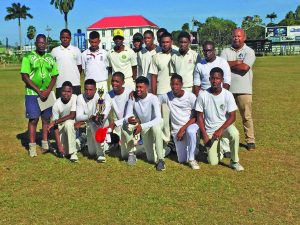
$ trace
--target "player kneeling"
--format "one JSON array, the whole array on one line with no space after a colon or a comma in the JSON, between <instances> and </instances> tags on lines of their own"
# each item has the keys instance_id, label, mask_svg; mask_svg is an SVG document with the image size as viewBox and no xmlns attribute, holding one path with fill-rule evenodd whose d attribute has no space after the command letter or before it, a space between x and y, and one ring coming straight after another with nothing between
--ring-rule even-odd
<instances>
[{"instance_id":1,"label":"player kneeling","mask_svg":"<svg viewBox=\"0 0 300 225\"><path fill-rule=\"evenodd\" d=\"M74 126L76 114L76 102L77 96L73 94L72 83L68 81L65 81L62 86L61 93L61 97L57 99L53 106L52 111L53 115L52 118L52 122L49 124L48 129L49 130L54 127L55 136L57 144L58 149L61 155L65 155L66 154L70 155L70 160L73 162L77 162L78 160L76 145L75 138L76 140L76 135Z\"/></svg>"}]
</instances>

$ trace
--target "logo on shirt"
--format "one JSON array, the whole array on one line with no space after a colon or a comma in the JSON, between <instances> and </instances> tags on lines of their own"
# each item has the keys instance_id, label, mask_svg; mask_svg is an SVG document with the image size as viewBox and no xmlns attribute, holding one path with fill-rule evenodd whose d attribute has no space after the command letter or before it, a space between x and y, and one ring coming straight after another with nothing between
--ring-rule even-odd
<instances>
[{"instance_id":1,"label":"logo on shirt","mask_svg":"<svg viewBox=\"0 0 300 225\"><path fill-rule=\"evenodd\" d=\"M121 59L122 61L126 61L127 59L127 55L123 54L122 56L121 54Z\"/></svg>"},{"instance_id":2,"label":"logo on shirt","mask_svg":"<svg viewBox=\"0 0 300 225\"><path fill-rule=\"evenodd\" d=\"M220 108L222 111L225 111L225 106L226 105L222 104L221 103Z\"/></svg>"}]
</instances>

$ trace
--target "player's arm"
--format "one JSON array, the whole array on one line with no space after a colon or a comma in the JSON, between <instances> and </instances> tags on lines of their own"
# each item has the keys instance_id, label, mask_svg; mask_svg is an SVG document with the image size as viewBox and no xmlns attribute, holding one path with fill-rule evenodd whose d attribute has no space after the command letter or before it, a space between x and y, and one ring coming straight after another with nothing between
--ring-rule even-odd
<instances>
[{"instance_id":1,"label":"player's arm","mask_svg":"<svg viewBox=\"0 0 300 225\"><path fill-rule=\"evenodd\" d=\"M196 121L196 114L195 110L192 110L191 117L189 121L183 126L180 128L176 136L177 138L177 140L182 140L183 137L186 131L186 130L190 125L195 123Z\"/></svg>"},{"instance_id":2,"label":"player's arm","mask_svg":"<svg viewBox=\"0 0 300 225\"><path fill-rule=\"evenodd\" d=\"M137 65L133 66L132 67L132 74L134 75L132 75L134 82L136 80L137 76Z\"/></svg>"},{"instance_id":3,"label":"player's arm","mask_svg":"<svg viewBox=\"0 0 300 225\"><path fill-rule=\"evenodd\" d=\"M156 95L157 91L157 76L159 75L155 74L151 74L151 84L152 94Z\"/></svg>"},{"instance_id":4,"label":"player's arm","mask_svg":"<svg viewBox=\"0 0 300 225\"><path fill-rule=\"evenodd\" d=\"M194 85L192 89L192 92L197 96L198 96L201 89L201 84L200 86Z\"/></svg>"},{"instance_id":5,"label":"player's arm","mask_svg":"<svg viewBox=\"0 0 300 225\"><path fill-rule=\"evenodd\" d=\"M235 111L231 112L230 112L228 117L224 124L217 130L214 132L213 137L213 138L218 139L220 139L222 136L225 129L235 122L236 118L236 116Z\"/></svg>"},{"instance_id":6,"label":"player's arm","mask_svg":"<svg viewBox=\"0 0 300 225\"><path fill-rule=\"evenodd\" d=\"M29 77L29 75L25 73L21 73L22 79L24 83L25 83L27 87L29 87L35 91L35 93L36 91L41 98L41 91L32 81Z\"/></svg>"},{"instance_id":7,"label":"player's arm","mask_svg":"<svg viewBox=\"0 0 300 225\"><path fill-rule=\"evenodd\" d=\"M51 81L47 89L42 91L41 92L41 96L42 100L44 97L45 101L48 97L54 86L56 82L57 78L58 75L53 76L51 77Z\"/></svg>"},{"instance_id":8,"label":"player's arm","mask_svg":"<svg viewBox=\"0 0 300 225\"><path fill-rule=\"evenodd\" d=\"M201 132L203 136L204 145L205 144L207 144L210 140L208 135L205 129L204 115L203 112L198 112L197 115L197 123Z\"/></svg>"},{"instance_id":9,"label":"player's arm","mask_svg":"<svg viewBox=\"0 0 300 225\"><path fill-rule=\"evenodd\" d=\"M231 69L231 71L240 75L243 76L250 70L250 66L244 63L243 60L236 60L234 61L228 61L228 63Z\"/></svg>"},{"instance_id":10,"label":"player's arm","mask_svg":"<svg viewBox=\"0 0 300 225\"><path fill-rule=\"evenodd\" d=\"M197 96L198 96L201 89L201 81L199 68L198 68L197 64L196 64L193 75L193 87L192 92Z\"/></svg>"}]
</instances>

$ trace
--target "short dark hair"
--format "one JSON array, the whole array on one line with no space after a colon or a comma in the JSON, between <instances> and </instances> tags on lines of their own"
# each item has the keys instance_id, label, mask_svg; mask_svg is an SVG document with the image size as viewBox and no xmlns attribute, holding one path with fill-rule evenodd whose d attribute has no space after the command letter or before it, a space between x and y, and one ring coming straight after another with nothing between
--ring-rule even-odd
<instances>
[{"instance_id":1,"label":"short dark hair","mask_svg":"<svg viewBox=\"0 0 300 225\"><path fill-rule=\"evenodd\" d=\"M224 73L222 69L219 67L215 67L211 69L210 72L210 76L211 76L215 73L220 73L223 79L224 75Z\"/></svg>"},{"instance_id":2,"label":"short dark hair","mask_svg":"<svg viewBox=\"0 0 300 225\"><path fill-rule=\"evenodd\" d=\"M191 37L189 33L185 31L181 31L183 32L180 32L178 36L178 40L180 40L182 38L186 38L190 41L191 41Z\"/></svg>"},{"instance_id":3,"label":"short dark hair","mask_svg":"<svg viewBox=\"0 0 300 225\"><path fill-rule=\"evenodd\" d=\"M213 49L215 49L215 43L212 41L206 41L202 44L202 48L204 48L204 46L208 45L212 45Z\"/></svg>"},{"instance_id":4,"label":"short dark hair","mask_svg":"<svg viewBox=\"0 0 300 225\"><path fill-rule=\"evenodd\" d=\"M87 79L86 81L85 79L84 85L91 85L96 86L96 83L94 79Z\"/></svg>"},{"instance_id":5,"label":"short dark hair","mask_svg":"<svg viewBox=\"0 0 300 225\"><path fill-rule=\"evenodd\" d=\"M149 86L149 82L148 78L143 76L140 76L135 80L136 84L143 83L148 86Z\"/></svg>"},{"instance_id":6,"label":"short dark hair","mask_svg":"<svg viewBox=\"0 0 300 225\"><path fill-rule=\"evenodd\" d=\"M124 82L125 77L123 73L119 71L114 73L113 72L112 77L116 76L120 77Z\"/></svg>"},{"instance_id":7,"label":"short dark hair","mask_svg":"<svg viewBox=\"0 0 300 225\"><path fill-rule=\"evenodd\" d=\"M138 32L134 34L132 40L133 38L133 42L138 41L138 42L142 42L143 40L143 35L140 33Z\"/></svg>"},{"instance_id":8,"label":"short dark hair","mask_svg":"<svg viewBox=\"0 0 300 225\"><path fill-rule=\"evenodd\" d=\"M92 31L91 33L90 31L89 38L90 39L94 39L99 38L100 40L100 36L98 32L96 31Z\"/></svg>"},{"instance_id":9,"label":"short dark hair","mask_svg":"<svg viewBox=\"0 0 300 225\"><path fill-rule=\"evenodd\" d=\"M156 34L158 34L162 32L164 33L169 31L166 30L168 29L162 28L161 28L157 30Z\"/></svg>"},{"instance_id":10,"label":"short dark hair","mask_svg":"<svg viewBox=\"0 0 300 225\"><path fill-rule=\"evenodd\" d=\"M171 77L170 81L171 79L171 81L176 79L180 81L182 84L183 82L182 76L181 76L178 74L173 74Z\"/></svg>"},{"instance_id":11,"label":"short dark hair","mask_svg":"<svg viewBox=\"0 0 300 225\"><path fill-rule=\"evenodd\" d=\"M65 87L69 87L73 88L73 86L71 82L70 81L66 81L62 84L62 88Z\"/></svg>"},{"instance_id":12,"label":"short dark hair","mask_svg":"<svg viewBox=\"0 0 300 225\"><path fill-rule=\"evenodd\" d=\"M43 34L39 34L37 35L35 40L37 41L38 39L43 38L45 40L47 40L46 36Z\"/></svg>"},{"instance_id":13,"label":"short dark hair","mask_svg":"<svg viewBox=\"0 0 300 225\"><path fill-rule=\"evenodd\" d=\"M146 30L143 35L145 36L147 34L152 35L150 36L154 37L154 35L153 31L149 30Z\"/></svg>"},{"instance_id":14,"label":"short dark hair","mask_svg":"<svg viewBox=\"0 0 300 225\"><path fill-rule=\"evenodd\" d=\"M173 40L172 35L168 32L164 32L160 37L160 39L162 39L166 37L168 37L172 40Z\"/></svg>"},{"instance_id":15,"label":"short dark hair","mask_svg":"<svg viewBox=\"0 0 300 225\"><path fill-rule=\"evenodd\" d=\"M71 38L71 31L68 29L62 29L60 32L60 36L64 33L68 33Z\"/></svg>"}]
</instances>

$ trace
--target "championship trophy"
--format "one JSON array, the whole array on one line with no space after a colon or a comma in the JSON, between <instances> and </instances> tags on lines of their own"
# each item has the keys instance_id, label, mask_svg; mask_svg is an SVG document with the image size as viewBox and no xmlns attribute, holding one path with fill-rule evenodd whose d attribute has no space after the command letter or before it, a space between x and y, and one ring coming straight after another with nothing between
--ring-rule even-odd
<instances>
[{"instance_id":1,"label":"championship trophy","mask_svg":"<svg viewBox=\"0 0 300 225\"><path fill-rule=\"evenodd\" d=\"M96 109L97 113L96 114L96 124L102 127L103 127L104 123L104 116L103 112L104 112L106 105L105 107L105 102L102 96L103 96L104 93L104 89L102 88L98 88L98 89L97 93L98 91L99 98L97 102Z\"/></svg>"}]
</instances>

